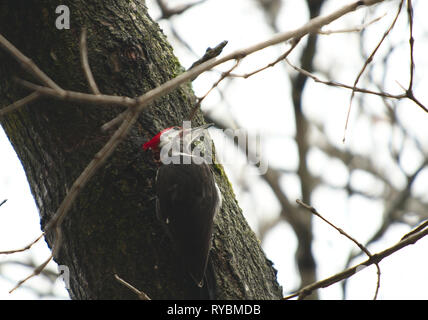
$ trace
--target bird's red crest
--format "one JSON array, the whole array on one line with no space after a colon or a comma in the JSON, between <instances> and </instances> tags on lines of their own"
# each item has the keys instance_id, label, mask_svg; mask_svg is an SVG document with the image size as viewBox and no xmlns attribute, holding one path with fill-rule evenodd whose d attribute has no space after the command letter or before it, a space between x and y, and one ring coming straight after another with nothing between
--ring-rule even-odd
<instances>
[{"instance_id":1,"label":"bird's red crest","mask_svg":"<svg viewBox=\"0 0 428 320\"><path fill-rule=\"evenodd\" d=\"M161 135L165 132L175 127L170 127L161 131L155 135L152 139L145 143L144 143L142 147L145 151L149 149L154 150L158 149L160 141Z\"/></svg>"}]
</instances>

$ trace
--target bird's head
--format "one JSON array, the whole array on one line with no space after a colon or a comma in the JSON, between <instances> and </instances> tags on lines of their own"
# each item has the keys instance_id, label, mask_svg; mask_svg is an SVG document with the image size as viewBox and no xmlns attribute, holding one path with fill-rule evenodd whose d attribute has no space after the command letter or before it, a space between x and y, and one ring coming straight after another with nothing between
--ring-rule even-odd
<instances>
[{"instance_id":1,"label":"bird's head","mask_svg":"<svg viewBox=\"0 0 428 320\"><path fill-rule=\"evenodd\" d=\"M152 137L152 139L147 142L143 144L142 148L146 151L148 150L152 150L153 152L160 151L161 148L178 137L182 134L183 130L181 127L175 126L174 127L170 127L162 130Z\"/></svg>"},{"instance_id":2,"label":"bird's head","mask_svg":"<svg viewBox=\"0 0 428 320\"><path fill-rule=\"evenodd\" d=\"M174 145L178 146L183 150L190 150L191 144L200 138L206 129L214 124L206 124L201 126L193 128L188 127L184 127L175 126L164 129L159 132L154 136L148 142L144 143L142 147L144 151L151 150L153 153L158 155L163 147L168 146Z\"/></svg>"}]
</instances>

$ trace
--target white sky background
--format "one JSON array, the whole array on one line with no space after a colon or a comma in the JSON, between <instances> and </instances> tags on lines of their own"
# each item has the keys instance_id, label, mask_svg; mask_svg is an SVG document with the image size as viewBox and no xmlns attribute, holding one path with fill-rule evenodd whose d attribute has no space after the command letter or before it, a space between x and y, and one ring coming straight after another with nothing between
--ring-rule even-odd
<instances>
[{"instance_id":1,"label":"white sky background","mask_svg":"<svg viewBox=\"0 0 428 320\"><path fill-rule=\"evenodd\" d=\"M226 86L226 81L220 85L228 99L226 104L217 91L212 92L204 102L204 108L219 117L228 117L231 113L241 126L253 132L260 131L263 135L263 153L268 155L269 165L287 170L294 170L297 165L297 149L294 141L295 127L289 92L290 88L283 65L278 65L247 79L237 79ZM179 16L172 18L176 30L198 55L194 56L174 39L166 22L161 23L184 67L188 67L209 48L227 39L226 53L266 39L272 35L261 10L255 6L255 1L243 0L208 0L205 4L198 6ZM354 103L345 145L342 140L350 92L333 88L308 80L304 97L304 112L310 119L326 123L329 139L341 148L351 148L363 154L375 153L385 170L397 171L385 157L390 131L388 124L374 124L359 118L357 103ZM4 133L0 131L0 200L9 199L0 209L0 250L8 250L26 245L40 234L39 216L20 163ZM382 261L380 265L382 273L379 299L427 299L428 271L428 239L422 239L415 245L407 247ZM354 196L349 200L343 192L327 188L320 188L313 194L312 203L320 213L363 243L378 229L383 208L381 203ZM3 263L7 260L42 263L50 253L42 241L28 253L0 257L0 299L39 299L38 295L26 287L35 288L49 297L67 298L62 282L57 281L53 292L44 277L33 278L21 289L10 295L8 291L21 279L31 273L30 269ZM339 34L320 37L315 63L317 68L330 73L334 80L352 84L362 65L358 50L358 34ZM256 230L260 218L273 219L279 212L279 206L269 189L255 174L242 176L249 171L237 163L225 166L240 204L251 226ZM313 251L316 259L319 280L343 270L349 251L356 246L314 216L314 239ZM278 270L278 278L286 294L299 287L294 257L296 240L290 227L282 222L266 236L262 246ZM427 47L420 39L427 35L428 26L424 21L428 6L427 1L414 1L415 16L414 24L416 73L415 78L415 94L419 100L428 104L427 84L423 77L428 66ZM373 49L395 15L397 0L374 10L362 9L327 27L334 30L360 25L364 16L372 18L386 14L379 22L369 27L366 50ZM407 18L404 10L390 39L402 44L390 66L387 90L394 93L401 92L396 80L407 87L409 75L408 49ZM332 161L315 149L309 159L311 171L339 187L344 185L348 178L348 170L339 162ZM347 299L372 299L376 284L376 268L370 267L348 280ZM307 21L308 14L302 0L289 0L284 2L279 18L279 27L282 32L298 27ZM413 103L401 103L399 115L410 131L419 137L428 137L428 116ZM245 59L235 73L244 74L267 64L283 52L285 46L277 46ZM381 240L368 248L373 253L380 251L397 242L410 228L396 223ZM409 142L402 164L407 173L412 173L423 160ZM282 186L291 202L300 197L298 180L293 174L286 174L282 180ZM352 183L376 194L382 191L378 182L370 176L362 174L352 176ZM208 73L193 83L197 95L202 96L218 78L219 73ZM424 170L412 190L428 202L428 170ZM321 299L342 299L340 284L319 290ZM374 97L364 107L364 111L384 118L383 105ZM324 14L352 1L331 0L323 8ZM404 185L404 176L397 174L391 178L396 186ZM160 15L150 0L147 3L154 19ZM422 140L422 144L428 153L428 139ZM231 152L228 146L219 145L218 149ZM214 139L220 139L221 135L213 130ZM188 2L170 0L171 5ZM247 191L239 186L244 181ZM50 270L57 270L52 262ZM223 72L227 67L219 67Z\"/></svg>"}]
</instances>

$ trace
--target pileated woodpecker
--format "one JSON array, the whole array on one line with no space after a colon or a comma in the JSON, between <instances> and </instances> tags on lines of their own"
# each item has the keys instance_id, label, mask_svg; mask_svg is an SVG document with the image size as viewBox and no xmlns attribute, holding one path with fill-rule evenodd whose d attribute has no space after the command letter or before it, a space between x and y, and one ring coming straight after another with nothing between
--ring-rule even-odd
<instances>
[{"instance_id":1,"label":"pileated woodpecker","mask_svg":"<svg viewBox=\"0 0 428 320\"><path fill-rule=\"evenodd\" d=\"M209 124L194 128L170 127L159 132L149 141L143 145L143 150L151 150L158 165L156 177L156 192L157 200L156 205L157 217L164 225L187 271L198 287L203 287L211 243L214 216L220 209L222 200L220 191L216 183L208 161L206 159L206 148L211 148L204 134ZM197 148L199 152L195 152Z\"/></svg>"}]
</instances>

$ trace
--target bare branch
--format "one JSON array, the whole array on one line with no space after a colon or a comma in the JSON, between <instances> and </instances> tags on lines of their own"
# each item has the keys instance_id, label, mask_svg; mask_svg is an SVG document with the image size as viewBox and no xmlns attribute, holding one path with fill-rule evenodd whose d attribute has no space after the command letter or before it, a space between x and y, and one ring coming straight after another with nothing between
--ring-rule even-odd
<instances>
[{"instance_id":1,"label":"bare branch","mask_svg":"<svg viewBox=\"0 0 428 320\"><path fill-rule=\"evenodd\" d=\"M293 50L296 47L300 40L299 38L296 38L291 40L291 47L274 61L263 67L255 70L251 72L244 74L245 75L230 74L230 77L241 77L245 79L246 79L258 73L276 65L278 63L286 59L288 56Z\"/></svg>"},{"instance_id":2,"label":"bare branch","mask_svg":"<svg viewBox=\"0 0 428 320\"><path fill-rule=\"evenodd\" d=\"M213 48L209 47L206 50L206 51L202 57L196 61L190 66L188 70L189 70L209 60L219 56L226 45L227 45L228 41L225 40L223 41ZM193 78L192 81L194 80Z\"/></svg>"},{"instance_id":3,"label":"bare branch","mask_svg":"<svg viewBox=\"0 0 428 320\"><path fill-rule=\"evenodd\" d=\"M53 255L51 254L47 260L43 263L34 269L33 268L33 272L28 276L22 280L21 280L17 283L15 287L10 290L9 293L11 293L17 289L24 283L28 280L35 276L39 275L45 268L47 265L52 259Z\"/></svg>"},{"instance_id":4,"label":"bare branch","mask_svg":"<svg viewBox=\"0 0 428 320\"><path fill-rule=\"evenodd\" d=\"M6 251L0 251L0 254L6 254L4 255L12 254L25 251L29 249L42 238L45 234L46 233L43 233L33 241L24 247L19 249L10 250ZM6 202L6 200L5 199L2 203L2 204Z\"/></svg>"},{"instance_id":5,"label":"bare branch","mask_svg":"<svg viewBox=\"0 0 428 320\"><path fill-rule=\"evenodd\" d=\"M419 240L427 235L428 235L428 229L426 228L421 231L411 235L403 240L400 241L396 244L380 252L375 254L371 257L365 261L357 265L347 269L330 277L307 286L296 292L288 296L284 297L284 301L292 298L301 296L305 296L309 294L313 291L318 289L327 287L333 284L348 278L352 276L363 269L373 264L379 263L385 258L409 245L414 244Z\"/></svg>"},{"instance_id":6,"label":"bare branch","mask_svg":"<svg viewBox=\"0 0 428 320\"><path fill-rule=\"evenodd\" d=\"M356 87L362 75L366 69L368 65L368 64L372 62L374 56L380 47L383 42L389 34L395 25L402 8L404 0L401 0L396 15L387 31L384 33L381 39L375 48L370 55L366 60L363 66L354 82L354 87ZM348 125L350 113L351 112L352 102L355 94L355 90L352 90L348 111L346 119L344 131L343 142L345 142L346 132Z\"/></svg>"},{"instance_id":7,"label":"bare branch","mask_svg":"<svg viewBox=\"0 0 428 320\"><path fill-rule=\"evenodd\" d=\"M324 35L328 35L340 33L360 32L362 31L372 24L380 20L387 15L386 14L386 13L366 23L352 28L335 30L322 30L318 31L318 34Z\"/></svg>"},{"instance_id":8,"label":"bare branch","mask_svg":"<svg viewBox=\"0 0 428 320\"><path fill-rule=\"evenodd\" d=\"M418 226L406 234L400 239L403 240L414 234L419 232L424 229L428 226L428 220L426 220L423 222Z\"/></svg>"},{"instance_id":9,"label":"bare branch","mask_svg":"<svg viewBox=\"0 0 428 320\"><path fill-rule=\"evenodd\" d=\"M1 117L8 113L16 110L21 107L30 103L36 100L40 97L40 93L36 92L34 92L29 95L13 103L12 104L1 109L0 110L0 117Z\"/></svg>"},{"instance_id":10,"label":"bare branch","mask_svg":"<svg viewBox=\"0 0 428 320\"><path fill-rule=\"evenodd\" d=\"M409 36L410 56L410 77L408 91L411 91L413 87L414 71L415 64L414 63L414 47L413 26L413 13L412 2L411 0L407 0L407 9L409 24L409 31L410 35Z\"/></svg>"},{"instance_id":11,"label":"bare branch","mask_svg":"<svg viewBox=\"0 0 428 320\"><path fill-rule=\"evenodd\" d=\"M104 132L116 127L123 121L126 115L130 110L128 109L117 116L108 122L106 123L101 126L101 131L103 131Z\"/></svg>"},{"instance_id":12,"label":"bare branch","mask_svg":"<svg viewBox=\"0 0 428 320\"><path fill-rule=\"evenodd\" d=\"M381 225L371 238L366 242L365 246L367 246L381 238L384 235L391 223L399 221L400 216L399 212L403 210L406 203L411 199L410 194L413 184L419 174L428 164L428 158L412 175L407 177L407 182L406 186L403 190L399 191L392 190L390 197L392 201L388 201L383 213L383 220ZM358 252L359 253L351 253L348 258L346 265L350 264L352 260L359 256L362 253ZM423 227L418 227L414 230L419 230L423 228ZM408 235L404 235L403 239L409 236ZM408 234L412 234L415 232L412 231ZM420 225L424 226L424 224Z\"/></svg>"},{"instance_id":13,"label":"bare branch","mask_svg":"<svg viewBox=\"0 0 428 320\"><path fill-rule=\"evenodd\" d=\"M292 64L289 60L285 58L285 60L293 69L310 78L316 82L324 84L329 86L347 89L352 90L353 93L357 92L379 96L384 98L395 99L399 100L406 98L413 101L415 103L422 109L426 112L428 112L428 108L423 105L413 94L412 90L405 89L402 85L398 83L398 85L406 92L402 94L391 94L386 92L380 91L374 91L363 88L358 87L345 84L334 81L328 80L322 80L313 74L303 69ZM347 120L349 117L349 107L348 111Z\"/></svg>"},{"instance_id":14,"label":"bare branch","mask_svg":"<svg viewBox=\"0 0 428 320\"><path fill-rule=\"evenodd\" d=\"M85 76L88 82L90 88L93 94L98 95L100 94L100 92L92 74L89 63L88 59L87 46L87 33L86 28L83 28L81 35L80 42L80 50L81 62Z\"/></svg>"},{"instance_id":15,"label":"bare branch","mask_svg":"<svg viewBox=\"0 0 428 320\"><path fill-rule=\"evenodd\" d=\"M406 98L406 94L395 95L387 93L388 92L374 91L370 90L349 85L329 80L322 80L313 74L301 68L294 65L287 59L284 60L295 70L310 78L318 83L326 84L324 85L335 87L347 89L362 93L375 95L387 98L396 99L401 99Z\"/></svg>"},{"instance_id":16,"label":"bare branch","mask_svg":"<svg viewBox=\"0 0 428 320\"><path fill-rule=\"evenodd\" d=\"M17 82L23 86L36 92L42 95L65 101L71 101L87 103L99 105L116 105L128 107L132 107L136 105L136 100L128 97L123 96L119 96L107 95L101 94L97 95L79 92L67 90L63 90L60 95L54 90L48 87L40 86L25 80L20 79L16 79Z\"/></svg>"},{"instance_id":17,"label":"bare branch","mask_svg":"<svg viewBox=\"0 0 428 320\"><path fill-rule=\"evenodd\" d=\"M32 60L27 57L14 46L5 38L0 33L0 46L10 53L13 58L19 63L20 63L23 68L31 74L38 78L42 83L51 88L57 92L57 94L62 94L63 89L60 87L52 80L41 70L36 66Z\"/></svg>"},{"instance_id":18,"label":"bare branch","mask_svg":"<svg viewBox=\"0 0 428 320\"><path fill-rule=\"evenodd\" d=\"M315 208L302 202L301 200L297 199L296 201L297 203L305 208L325 222L347 238L353 242L370 258L372 258L372 255L366 247L359 242L354 238L348 234L342 229L336 226L332 223L326 219L320 214L318 212ZM377 283L375 293L373 300L376 300L380 286L380 277L381 273L380 268L377 262L375 262L375 263L377 270ZM300 299L303 296L299 296Z\"/></svg>"},{"instance_id":19,"label":"bare branch","mask_svg":"<svg viewBox=\"0 0 428 320\"><path fill-rule=\"evenodd\" d=\"M174 15L182 14L182 13L195 6L203 3L207 0L201 0L191 3L177 6L173 8L169 7L165 2L165 0L157 0L157 3L160 9L161 9L162 15L159 19L167 19Z\"/></svg>"},{"instance_id":20,"label":"bare branch","mask_svg":"<svg viewBox=\"0 0 428 320\"><path fill-rule=\"evenodd\" d=\"M233 70L238 67L240 61L241 60L237 59L232 67L227 71L222 73L220 77L202 97L198 98L197 102L191 111L189 117L187 119L192 120L198 109L199 109L202 102L209 94L213 90L219 85L221 81L222 81L227 77L228 77Z\"/></svg>"},{"instance_id":21,"label":"bare branch","mask_svg":"<svg viewBox=\"0 0 428 320\"><path fill-rule=\"evenodd\" d=\"M129 289L137 295L140 300L151 300L149 296L142 291L139 290L130 284L126 281L121 278L116 274L114 274L115 279L120 283Z\"/></svg>"},{"instance_id":22,"label":"bare branch","mask_svg":"<svg viewBox=\"0 0 428 320\"><path fill-rule=\"evenodd\" d=\"M414 71L415 67L414 58L414 48L413 25L413 11L412 2L411 0L407 0L407 8L409 24L409 31L410 35L409 35L410 57L410 77L408 89L406 91L406 95L409 99L413 101L426 112L428 112L428 108L423 105L414 95L413 91Z\"/></svg>"}]
</instances>

